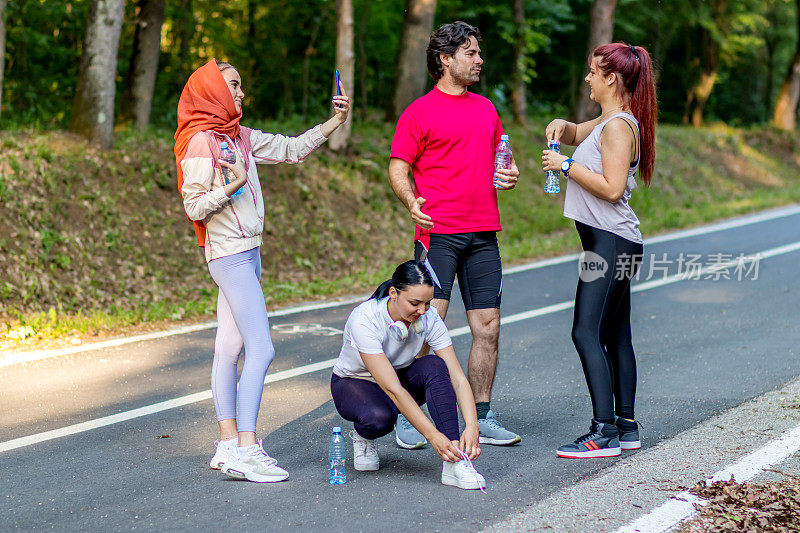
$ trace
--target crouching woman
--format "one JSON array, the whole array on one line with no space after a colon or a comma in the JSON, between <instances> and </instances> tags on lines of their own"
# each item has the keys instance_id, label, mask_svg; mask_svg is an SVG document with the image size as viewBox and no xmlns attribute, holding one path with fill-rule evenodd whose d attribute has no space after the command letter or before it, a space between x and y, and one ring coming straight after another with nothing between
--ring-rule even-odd
<instances>
[{"instance_id":1,"label":"crouching woman","mask_svg":"<svg viewBox=\"0 0 800 533\"><path fill-rule=\"evenodd\" d=\"M331 389L336 409L343 418L354 423L353 442L355 469L363 471L379 470L379 459L375 439L390 433L400 412L430 442L435 452L443 461L441 483L465 489L484 489L486 480L474 468L471 461L480 455L477 415L472 391L456 357L447 328L435 309L430 307L434 289L432 278L424 263L409 260L397 267L391 279L380 285L371 298L355 308L350 315L344 328L342 349L333 369ZM426 341L436 354L415 358ZM459 435L458 406L461 410L466 426L464 432ZM432 422L419 407L427 403Z\"/></svg>"}]
</instances>

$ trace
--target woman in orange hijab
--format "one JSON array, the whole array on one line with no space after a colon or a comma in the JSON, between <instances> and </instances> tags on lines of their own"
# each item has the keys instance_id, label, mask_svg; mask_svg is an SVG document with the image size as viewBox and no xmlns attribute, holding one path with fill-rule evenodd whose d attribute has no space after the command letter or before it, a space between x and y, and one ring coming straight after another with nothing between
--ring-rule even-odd
<instances>
[{"instance_id":1,"label":"woman in orange hijab","mask_svg":"<svg viewBox=\"0 0 800 533\"><path fill-rule=\"evenodd\" d=\"M217 314L218 320L212 374L212 389L220 434L210 466L232 477L258 482L281 481L289 476L255 438L256 424L266 372L274 356L264 298L260 283L260 251L264 222L264 204L256 164L298 163L323 143L336 128L347 120L351 102L340 85L342 95L333 97L334 116L296 137L267 133L241 126L243 92L239 72L232 65L212 60L190 75L178 104L178 126L175 137L178 184L187 216L192 220L211 275L219 289ZM245 359L237 391L237 361L243 346ZM235 155L235 164L228 163L220 157L226 145Z\"/></svg>"}]
</instances>

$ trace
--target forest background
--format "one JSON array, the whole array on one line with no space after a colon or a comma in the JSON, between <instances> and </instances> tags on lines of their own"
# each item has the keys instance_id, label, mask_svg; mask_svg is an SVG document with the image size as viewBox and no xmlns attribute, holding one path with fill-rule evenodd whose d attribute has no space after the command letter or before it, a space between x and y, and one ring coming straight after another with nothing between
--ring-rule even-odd
<instances>
[{"instance_id":1,"label":"forest background","mask_svg":"<svg viewBox=\"0 0 800 533\"><path fill-rule=\"evenodd\" d=\"M177 194L171 141L180 91L191 71L213 57L238 66L246 93L244 125L294 135L329 116L333 69L338 66L355 105L349 125L303 165L264 168L261 173L267 205L263 279L269 307L309 298L365 291L411 253L411 223L385 180L388 149L398 113L433 85L425 70L424 51L431 30L442 23L461 19L480 27L485 62L480 82L472 90L491 98L506 123L524 177L516 191L501 194L503 260L508 263L577 249L574 231L560 214L561 202L543 194L539 159L545 123L557 116L581 120L597 114L586 95L587 50L602 42L625 41L646 47L657 69L660 112L656 169L652 188L635 192L632 203L642 219L645 235L800 200L800 143L796 132L800 86L800 0L509 0L505 1L407 0L227 0L0 0L0 136L0 350L62 337L73 343L135 327L163 327L165 322L205 319L214 313L216 291L199 256Z\"/></svg>"}]
</instances>

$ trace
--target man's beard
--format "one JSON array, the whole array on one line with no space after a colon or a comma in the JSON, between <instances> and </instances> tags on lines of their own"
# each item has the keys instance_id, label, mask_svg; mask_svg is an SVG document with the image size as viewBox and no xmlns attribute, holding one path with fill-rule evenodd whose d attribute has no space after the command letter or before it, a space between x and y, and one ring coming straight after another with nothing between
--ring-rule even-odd
<instances>
[{"instance_id":1,"label":"man's beard","mask_svg":"<svg viewBox=\"0 0 800 533\"><path fill-rule=\"evenodd\" d=\"M462 73L450 72L453 79L457 84L465 86L469 86L478 82L479 81L480 73L473 73L468 70L465 75L460 74Z\"/></svg>"}]
</instances>

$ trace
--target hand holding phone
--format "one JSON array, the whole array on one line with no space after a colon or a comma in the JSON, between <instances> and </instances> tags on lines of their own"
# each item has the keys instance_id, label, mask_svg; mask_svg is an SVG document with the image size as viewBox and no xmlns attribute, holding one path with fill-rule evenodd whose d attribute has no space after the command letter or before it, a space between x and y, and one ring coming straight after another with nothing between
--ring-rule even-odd
<instances>
[{"instance_id":1,"label":"hand holding phone","mask_svg":"<svg viewBox=\"0 0 800 533\"><path fill-rule=\"evenodd\" d=\"M342 86L339 69L335 69L334 74L336 86L336 90L331 100L336 117L340 124L346 122L350 108L350 100Z\"/></svg>"}]
</instances>

